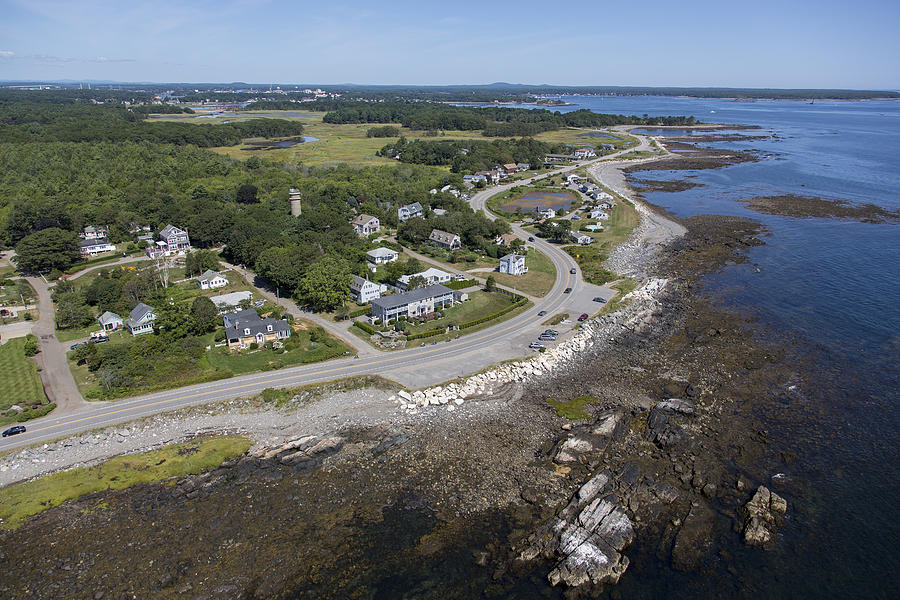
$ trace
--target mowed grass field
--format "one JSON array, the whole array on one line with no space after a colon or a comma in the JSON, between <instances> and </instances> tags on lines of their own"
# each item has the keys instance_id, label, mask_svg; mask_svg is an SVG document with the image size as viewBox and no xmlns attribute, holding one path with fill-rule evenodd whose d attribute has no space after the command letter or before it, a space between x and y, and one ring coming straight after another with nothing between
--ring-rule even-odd
<instances>
[{"instance_id":1,"label":"mowed grass field","mask_svg":"<svg viewBox=\"0 0 900 600\"><path fill-rule=\"evenodd\" d=\"M217 466L226 460L244 454L252 444L250 440L240 436L220 436L197 439L140 454L120 456L93 467L76 469L53 474L28 482L12 485L0 490L0 527L11 529L18 527L28 517L91 493L112 490L121 490L138 483L147 483L198 473ZM94 508L103 508L102 503Z\"/></svg>"},{"instance_id":2,"label":"mowed grass field","mask_svg":"<svg viewBox=\"0 0 900 600\"><path fill-rule=\"evenodd\" d=\"M7 340L0 348L0 388L3 392L0 398L0 410L4 410L15 404L23 406L45 404L47 400L37 370L36 364L24 355L25 337Z\"/></svg>"},{"instance_id":3,"label":"mowed grass field","mask_svg":"<svg viewBox=\"0 0 900 600\"><path fill-rule=\"evenodd\" d=\"M517 276L508 274L491 273L498 284L532 296L543 297L551 290L556 278L556 269L548 257L539 251L532 249L526 256L526 265L529 271L524 275Z\"/></svg>"},{"instance_id":4,"label":"mowed grass field","mask_svg":"<svg viewBox=\"0 0 900 600\"><path fill-rule=\"evenodd\" d=\"M170 120L203 123L245 120L262 117L296 120L304 125L304 135L315 137L317 141L300 143L289 148L279 148L263 150L247 150L248 144L244 143L233 146L213 148L211 150L234 158L245 159L255 155L266 159L289 163L301 163L312 166L326 166L344 163L360 165L392 164L393 160L377 156L376 151L398 138L366 138L368 129L382 125L377 123L357 124L329 124L322 121L324 112L289 111L239 112L214 118L194 115L161 115L153 120ZM561 129L535 135L535 139L551 143L592 146L601 143L610 143L620 148L628 140L620 135L613 139L589 136L586 131L577 129ZM492 141L503 138L483 137L480 130L470 131L441 130L437 136L427 136L425 131L400 127L401 135L409 139L446 140L469 140Z\"/></svg>"}]
</instances>

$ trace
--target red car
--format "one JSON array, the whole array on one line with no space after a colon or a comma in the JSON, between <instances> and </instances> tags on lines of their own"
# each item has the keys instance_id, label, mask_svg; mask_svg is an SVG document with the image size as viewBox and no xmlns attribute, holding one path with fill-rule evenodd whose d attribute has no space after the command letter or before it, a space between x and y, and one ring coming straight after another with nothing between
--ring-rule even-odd
<instances>
[{"instance_id":1,"label":"red car","mask_svg":"<svg viewBox=\"0 0 900 600\"><path fill-rule=\"evenodd\" d=\"M582 322L588 319L589 317L590 316L586 313L584 313L580 315L577 320L580 322Z\"/></svg>"}]
</instances>

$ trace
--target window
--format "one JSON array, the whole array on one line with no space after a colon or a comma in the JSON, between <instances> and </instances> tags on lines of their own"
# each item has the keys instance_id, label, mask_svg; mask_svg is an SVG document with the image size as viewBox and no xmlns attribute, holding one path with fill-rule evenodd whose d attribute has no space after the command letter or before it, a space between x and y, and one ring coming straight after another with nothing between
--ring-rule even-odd
<instances>
[{"instance_id":1,"label":"window","mask_svg":"<svg viewBox=\"0 0 900 600\"><path fill-rule=\"evenodd\" d=\"M244 330L244 334L246 335L250 335L250 330L249 328L245 328Z\"/></svg>"},{"instance_id":2,"label":"window","mask_svg":"<svg viewBox=\"0 0 900 600\"><path fill-rule=\"evenodd\" d=\"M267 325L267 330L268 332L272 332L273 330L273 326L271 325Z\"/></svg>"}]
</instances>

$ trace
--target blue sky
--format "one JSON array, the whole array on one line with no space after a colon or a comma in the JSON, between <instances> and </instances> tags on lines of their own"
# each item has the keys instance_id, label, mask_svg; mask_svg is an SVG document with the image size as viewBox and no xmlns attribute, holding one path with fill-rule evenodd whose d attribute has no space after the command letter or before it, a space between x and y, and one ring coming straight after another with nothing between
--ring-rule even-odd
<instances>
[{"instance_id":1,"label":"blue sky","mask_svg":"<svg viewBox=\"0 0 900 600\"><path fill-rule=\"evenodd\" d=\"M745 3L686 0L519 2L495 1L415 2L240 0L199 1L139 0L0 0L0 79L70 79L83 80L286 83L441 84L515 83L573 85L657 85L900 89L900 2L884 0L833 1L759 0Z\"/></svg>"}]
</instances>

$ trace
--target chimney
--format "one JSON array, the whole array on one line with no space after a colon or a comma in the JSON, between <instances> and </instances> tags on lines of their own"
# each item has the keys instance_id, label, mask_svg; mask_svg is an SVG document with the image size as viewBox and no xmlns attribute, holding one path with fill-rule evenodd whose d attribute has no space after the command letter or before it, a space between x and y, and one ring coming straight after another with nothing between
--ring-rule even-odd
<instances>
[{"instance_id":1,"label":"chimney","mask_svg":"<svg viewBox=\"0 0 900 600\"><path fill-rule=\"evenodd\" d=\"M290 212L292 216L297 217L301 215L301 194L299 190L294 188L290 188L289 191L290 208Z\"/></svg>"}]
</instances>

